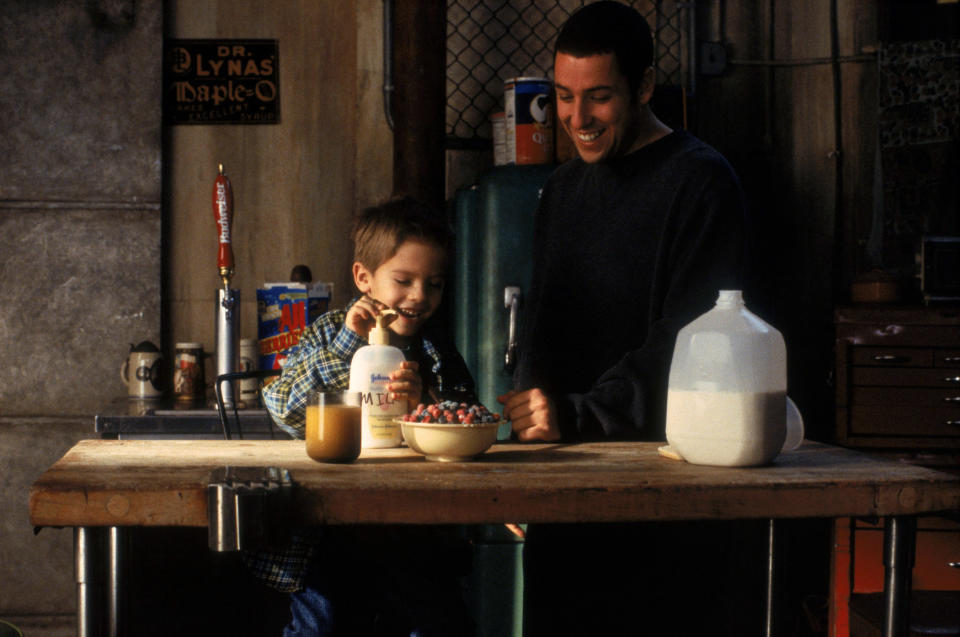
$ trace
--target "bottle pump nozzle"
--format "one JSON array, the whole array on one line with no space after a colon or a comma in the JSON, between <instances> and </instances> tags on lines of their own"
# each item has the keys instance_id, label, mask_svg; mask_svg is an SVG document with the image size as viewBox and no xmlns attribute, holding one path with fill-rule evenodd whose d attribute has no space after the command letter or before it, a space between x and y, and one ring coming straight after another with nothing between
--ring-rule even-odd
<instances>
[{"instance_id":1,"label":"bottle pump nozzle","mask_svg":"<svg viewBox=\"0 0 960 637\"><path fill-rule=\"evenodd\" d=\"M387 327L398 315L396 311L388 308L379 312L375 318L375 325L370 331L368 337L368 341L370 345L389 345L389 332Z\"/></svg>"}]
</instances>

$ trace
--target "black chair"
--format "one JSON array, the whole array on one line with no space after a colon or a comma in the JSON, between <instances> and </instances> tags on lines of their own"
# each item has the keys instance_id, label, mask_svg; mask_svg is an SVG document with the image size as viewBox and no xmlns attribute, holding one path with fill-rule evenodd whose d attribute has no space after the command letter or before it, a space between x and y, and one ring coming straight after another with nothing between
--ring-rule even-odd
<instances>
[{"instance_id":1,"label":"black chair","mask_svg":"<svg viewBox=\"0 0 960 637\"><path fill-rule=\"evenodd\" d=\"M225 440L232 440L229 422L228 410L224 402L222 392L222 383L254 378L258 380L258 397L262 404L262 389L266 378L279 376L282 370L278 369L269 370L252 370L222 374L217 376L215 383L215 391L219 417ZM238 438L243 440L243 432L241 428L236 396L239 392L233 392L234 398L231 405ZM275 439L275 428L271 418L268 413L267 418L271 439Z\"/></svg>"}]
</instances>

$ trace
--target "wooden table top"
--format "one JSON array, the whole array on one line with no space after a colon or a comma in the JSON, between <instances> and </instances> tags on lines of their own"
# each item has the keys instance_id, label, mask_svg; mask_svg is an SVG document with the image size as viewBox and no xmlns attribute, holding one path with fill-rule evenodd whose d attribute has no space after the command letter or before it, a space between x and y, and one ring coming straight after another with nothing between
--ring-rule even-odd
<instances>
[{"instance_id":1,"label":"wooden table top","mask_svg":"<svg viewBox=\"0 0 960 637\"><path fill-rule=\"evenodd\" d=\"M505 522L564 522L907 515L960 510L960 475L882 459L827 445L807 442L797 451L780 454L770 466L755 468L719 468L693 465L659 456L657 443L613 442L574 444L496 444L475 462L434 464L407 448L364 451L356 463L344 465L316 463L306 455L303 441L235 441L201 440L143 441L83 440L35 481L30 494L30 520L36 526L207 526L207 487L212 470L225 466L270 466L288 469L294 483L294 512L300 522L336 524L427 523L486 524Z\"/></svg>"}]
</instances>

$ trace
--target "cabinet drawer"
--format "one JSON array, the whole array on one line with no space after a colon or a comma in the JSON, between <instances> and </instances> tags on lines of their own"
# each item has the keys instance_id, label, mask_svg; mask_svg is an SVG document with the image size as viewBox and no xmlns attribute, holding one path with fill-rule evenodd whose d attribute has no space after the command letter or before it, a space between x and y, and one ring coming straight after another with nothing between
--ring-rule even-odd
<instances>
[{"instance_id":1,"label":"cabinet drawer","mask_svg":"<svg viewBox=\"0 0 960 637\"><path fill-rule=\"evenodd\" d=\"M898 453L917 451L926 454L960 450L960 307L953 308L912 306L894 307L855 306L836 308L835 373L835 443L856 448L894 450Z\"/></svg>"},{"instance_id":2,"label":"cabinet drawer","mask_svg":"<svg viewBox=\"0 0 960 637\"><path fill-rule=\"evenodd\" d=\"M960 386L953 388L940 389L917 387L852 387L851 392L851 404L855 406L873 405L878 406L907 405L930 407L955 407L960 418Z\"/></svg>"},{"instance_id":3,"label":"cabinet drawer","mask_svg":"<svg viewBox=\"0 0 960 637\"><path fill-rule=\"evenodd\" d=\"M854 347L852 353L852 361L854 365L862 365L869 366L874 365L916 367L931 367L934 363L934 350L929 348L874 347Z\"/></svg>"},{"instance_id":4,"label":"cabinet drawer","mask_svg":"<svg viewBox=\"0 0 960 637\"><path fill-rule=\"evenodd\" d=\"M854 435L894 436L960 438L960 409L947 407L925 407L905 405L879 405L877 406L862 406L851 409L849 431Z\"/></svg>"},{"instance_id":5,"label":"cabinet drawer","mask_svg":"<svg viewBox=\"0 0 960 637\"><path fill-rule=\"evenodd\" d=\"M960 561L960 529L955 522L941 518L920 518L917 523L915 566L913 570L913 589L918 590L951 590L960 591L960 569L950 566ZM868 524L858 521L855 526L854 557L856 568L854 578L854 592L878 592L883 590L884 575L882 554L883 540L883 524Z\"/></svg>"},{"instance_id":6,"label":"cabinet drawer","mask_svg":"<svg viewBox=\"0 0 960 637\"><path fill-rule=\"evenodd\" d=\"M854 386L896 386L919 387L960 387L960 369L954 368L913 368L854 367L851 371L851 381Z\"/></svg>"},{"instance_id":7,"label":"cabinet drawer","mask_svg":"<svg viewBox=\"0 0 960 637\"><path fill-rule=\"evenodd\" d=\"M960 367L960 350L934 350L934 365L938 367Z\"/></svg>"}]
</instances>

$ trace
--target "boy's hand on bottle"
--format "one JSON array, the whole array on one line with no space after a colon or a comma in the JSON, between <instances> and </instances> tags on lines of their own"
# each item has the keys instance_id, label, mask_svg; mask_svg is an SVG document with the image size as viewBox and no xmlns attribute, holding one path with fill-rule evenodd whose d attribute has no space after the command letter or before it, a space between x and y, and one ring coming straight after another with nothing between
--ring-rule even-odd
<instances>
[{"instance_id":1,"label":"boy's hand on bottle","mask_svg":"<svg viewBox=\"0 0 960 637\"><path fill-rule=\"evenodd\" d=\"M391 399L396 400L407 399L407 411L411 411L421 402L422 386L422 380L418 372L419 367L417 361L403 361L400 368L390 373L390 381L386 388L391 392Z\"/></svg>"},{"instance_id":2,"label":"boy's hand on bottle","mask_svg":"<svg viewBox=\"0 0 960 637\"><path fill-rule=\"evenodd\" d=\"M357 300L347 313L345 320L345 325L357 334L364 338L368 337L370 329L374 327L376 323L375 318L381 310L386 308L386 306L365 295Z\"/></svg>"}]
</instances>

